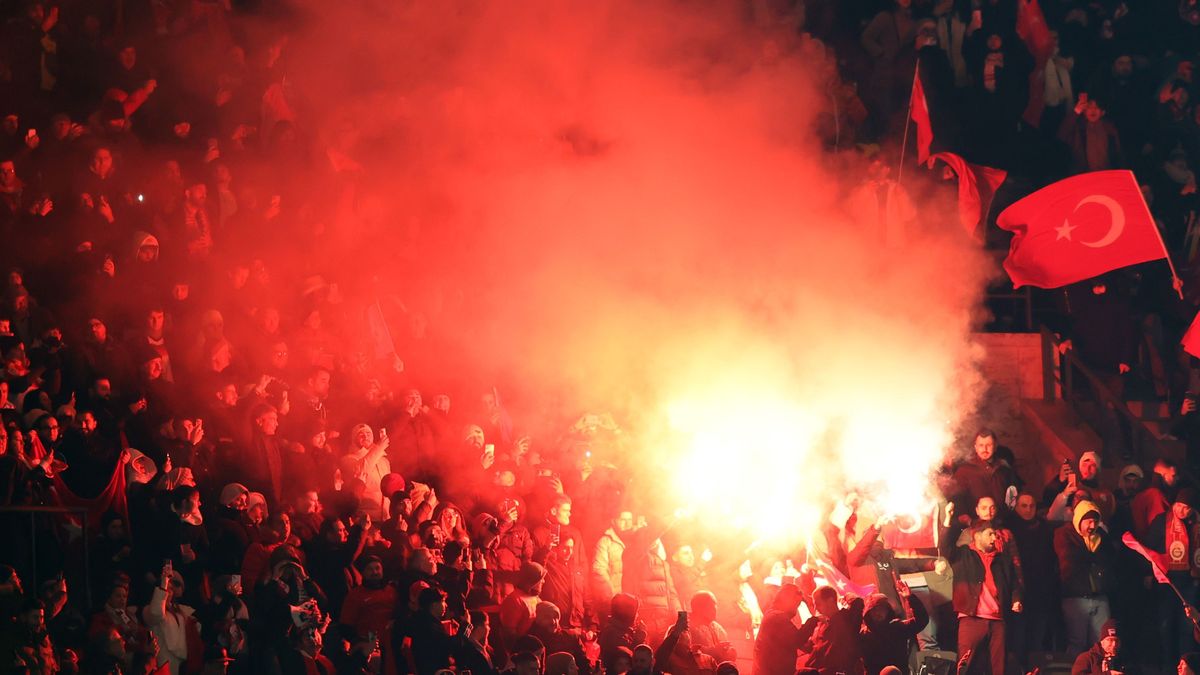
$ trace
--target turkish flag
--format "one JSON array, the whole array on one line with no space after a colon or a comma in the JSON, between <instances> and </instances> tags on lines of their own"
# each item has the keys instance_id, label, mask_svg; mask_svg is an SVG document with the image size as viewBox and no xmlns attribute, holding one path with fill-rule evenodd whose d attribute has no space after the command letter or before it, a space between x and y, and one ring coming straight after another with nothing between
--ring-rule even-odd
<instances>
[{"instance_id":1,"label":"turkish flag","mask_svg":"<svg viewBox=\"0 0 1200 675\"><path fill-rule=\"evenodd\" d=\"M933 139L933 131L929 108L919 74L919 67L915 76L910 101L911 117L916 127L918 162L922 164L926 163L930 155L930 149Z\"/></svg>"},{"instance_id":2,"label":"turkish flag","mask_svg":"<svg viewBox=\"0 0 1200 675\"><path fill-rule=\"evenodd\" d=\"M1016 288L1026 285L1044 288L1058 288L1120 268L1166 257L1165 248L1132 172L1123 169L1080 174L1049 185L1009 206L997 218L997 226L1014 233L1004 267Z\"/></svg>"},{"instance_id":3,"label":"turkish flag","mask_svg":"<svg viewBox=\"0 0 1200 675\"><path fill-rule=\"evenodd\" d=\"M931 156L930 165L936 160L944 161L954 172L958 178L959 220L969 235L975 234L978 227L986 218L996 191L1007 177L1007 172L1001 169L968 163L961 157L951 152L940 152Z\"/></svg>"}]
</instances>

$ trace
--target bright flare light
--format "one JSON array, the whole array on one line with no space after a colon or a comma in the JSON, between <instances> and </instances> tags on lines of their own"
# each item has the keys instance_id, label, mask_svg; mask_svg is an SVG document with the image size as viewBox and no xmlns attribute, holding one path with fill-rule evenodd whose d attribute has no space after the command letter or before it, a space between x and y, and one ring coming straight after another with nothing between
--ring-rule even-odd
<instances>
[{"instance_id":1,"label":"bright flare light","mask_svg":"<svg viewBox=\"0 0 1200 675\"><path fill-rule=\"evenodd\" d=\"M666 410L669 427L677 442L672 483L669 487L681 508L723 528L743 532L752 538L784 547L804 542L816 532L831 503L853 490L865 498L859 517L873 519L879 515L913 515L927 512L930 505L930 471L941 461L951 435L937 420L933 396L896 402L888 409L839 406L837 396L806 403L782 388L766 389L761 385L733 390L724 383L706 393L678 397ZM740 390L757 394L731 398L729 392ZM846 402L862 402L850 395Z\"/></svg>"}]
</instances>

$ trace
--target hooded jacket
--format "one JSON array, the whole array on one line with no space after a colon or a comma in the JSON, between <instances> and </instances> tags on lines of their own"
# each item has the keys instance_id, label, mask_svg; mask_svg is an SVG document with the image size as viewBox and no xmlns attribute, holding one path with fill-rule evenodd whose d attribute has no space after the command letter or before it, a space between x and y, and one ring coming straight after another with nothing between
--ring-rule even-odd
<instances>
[{"instance_id":1,"label":"hooded jacket","mask_svg":"<svg viewBox=\"0 0 1200 675\"><path fill-rule=\"evenodd\" d=\"M1114 575L1115 553L1103 529L1097 528L1092 542L1086 542L1080 533L1080 524L1086 515L1093 512L1098 518L1099 510L1096 504L1082 500L1076 507L1072 519L1072 528L1062 527L1055 534L1055 550L1058 561L1062 597L1081 597L1104 596L1110 592Z\"/></svg>"},{"instance_id":2,"label":"hooded jacket","mask_svg":"<svg viewBox=\"0 0 1200 675\"><path fill-rule=\"evenodd\" d=\"M885 666L895 666L903 671L907 670L908 664L909 642L927 625L929 617L924 605L917 597L910 597L912 617L905 619L898 618L887 596L877 593L868 597L864 610L863 625L859 635L860 647L866 673L879 673ZM879 620L872 617L872 610L878 607L886 608L886 615Z\"/></svg>"}]
</instances>

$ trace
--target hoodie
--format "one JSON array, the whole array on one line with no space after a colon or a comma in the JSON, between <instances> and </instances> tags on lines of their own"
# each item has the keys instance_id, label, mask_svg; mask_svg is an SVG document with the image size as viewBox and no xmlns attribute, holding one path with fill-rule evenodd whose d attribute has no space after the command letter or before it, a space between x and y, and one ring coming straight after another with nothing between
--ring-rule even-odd
<instances>
[{"instance_id":1,"label":"hoodie","mask_svg":"<svg viewBox=\"0 0 1200 675\"><path fill-rule=\"evenodd\" d=\"M1055 551L1059 564L1060 581L1062 597L1084 597L1105 596L1110 592L1113 578L1115 553L1104 531L1098 527L1091 537L1085 539L1080 532L1080 522L1091 513L1098 519L1100 512L1094 503L1082 500L1075 509L1071 528L1062 527L1055 534Z\"/></svg>"},{"instance_id":2,"label":"hoodie","mask_svg":"<svg viewBox=\"0 0 1200 675\"><path fill-rule=\"evenodd\" d=\"M923 603L917 597L910 597L912 617L907 619L898 618L886 595L877 593L868 597L864 608L863 625L859 635L860 648L866 673L879 673L885 666L894 666L904 671L908 665L909 642L928 624L928 613ZM886 611L881 618L874 617L871 611L879 607L881 612Z\"/></svg>"}]
</instances>

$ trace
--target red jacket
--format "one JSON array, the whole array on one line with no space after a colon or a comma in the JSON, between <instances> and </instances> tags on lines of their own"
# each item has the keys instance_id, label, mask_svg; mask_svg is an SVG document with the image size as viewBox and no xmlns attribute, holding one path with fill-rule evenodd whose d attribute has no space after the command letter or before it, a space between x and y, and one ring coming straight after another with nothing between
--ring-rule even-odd
<instances>
[{"instance_id":1,"label":"red jacket","mask_svg":"<svg viewBox=\"0 0 1200 675\"><path fill-rule=\"evenodd\" d=\"M357 635L361 637L373 632L377 635L383 635L388 622L392 619L397 602L397 593L394 585L388 584L379 589L371 589L364 586L356 586L350 590L343 604L339 621L354 628Z\"/></svg>"}]
</instances>

